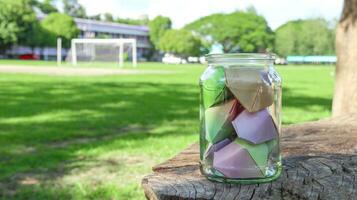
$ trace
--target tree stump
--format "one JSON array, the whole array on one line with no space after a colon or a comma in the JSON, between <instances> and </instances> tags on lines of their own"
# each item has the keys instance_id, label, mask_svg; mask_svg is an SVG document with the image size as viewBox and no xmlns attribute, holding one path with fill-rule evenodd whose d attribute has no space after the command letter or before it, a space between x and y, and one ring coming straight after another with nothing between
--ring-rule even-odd
<instances>
[{"instance_id":1,"label":"tree stump","mask_svg":"<svg viewBox=\"0 0 357 200\"><path fill-rule=\"evenodd\" d=\"M295 125L293 125L283 128L282 144L283 164L283 171L281 175L277 180L270 183L247 185L226 184L208 181L199 171L199 151L198 144L194 144L171 159L152 168L154 173L143 178L142 183L147 199L270 199L274 200L281 199L334 199L338 200L347 199L357 199L357 114L351 115Z\"/></svg>"}]
</instances>

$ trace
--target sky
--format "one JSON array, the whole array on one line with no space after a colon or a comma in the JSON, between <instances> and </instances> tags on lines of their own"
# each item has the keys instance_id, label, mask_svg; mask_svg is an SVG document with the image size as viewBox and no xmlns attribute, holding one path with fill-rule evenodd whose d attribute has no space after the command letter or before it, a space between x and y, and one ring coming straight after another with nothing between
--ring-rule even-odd
<instances>
[{"instance_id":1,"label":"sky","mask_svg":"<svg viewBox=\"0 0 357 200\"><path fill-rule=\"evenodd\" d=\"M270 27L274 30L289 20L322 17L328 20L338 19L341 13L343 4L343 0L99 0L79 0L80 3L86 8L87 14L92 15L108 12L113 14L115 16L126 18L137 18L144 15L148 15L150 19L151 19L158 15L162 15L170 17L173 23L173 28L182 28L184 25L204 16L215 13L225 13L237 10L243 10L250 6L254 6L258 13L266 18Z\"/></svg>"}]
</instances>

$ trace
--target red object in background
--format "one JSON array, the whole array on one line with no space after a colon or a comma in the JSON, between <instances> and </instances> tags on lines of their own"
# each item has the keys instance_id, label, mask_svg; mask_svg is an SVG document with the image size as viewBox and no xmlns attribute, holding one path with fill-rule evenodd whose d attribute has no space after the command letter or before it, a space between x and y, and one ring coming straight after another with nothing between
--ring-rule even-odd
<instances>
[{"instance_id":1,"label":"red object in background","mask_svg":"<svg viewBox=\"0 0 357 200\"><path fill-rule=\"evenodd\" d=\"M39 60L39 56L34 54L24 54L22 55L21 56L20 54L19 59L24 60Z\"/></svg>"}]
</instances>

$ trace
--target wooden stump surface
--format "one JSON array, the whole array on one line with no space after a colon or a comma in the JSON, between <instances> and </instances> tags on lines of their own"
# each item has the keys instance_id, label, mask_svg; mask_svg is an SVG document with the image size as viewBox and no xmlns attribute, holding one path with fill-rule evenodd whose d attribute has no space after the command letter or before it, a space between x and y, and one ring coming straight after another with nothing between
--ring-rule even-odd
<instances>
[{"instance_id":1,"label":"wooden stump surface","mask_svg":"<svg viewBox=\"0 0 357 200\"><path fill-rule=\"evenodd\" d=\"M260 199L270 199L274 200L283 199L332 199L341 200L346 199L357 200L357 114L288 126L283 128L282 136L283 171L281 177L271 183L247 185L227 184L212 182L208 180L200 174L199 167L199 151L198 144L193 144L178 155L163 163L153 167L153 173L143 178L142 183L147 199Z\"/></svg>"}]
</instances>

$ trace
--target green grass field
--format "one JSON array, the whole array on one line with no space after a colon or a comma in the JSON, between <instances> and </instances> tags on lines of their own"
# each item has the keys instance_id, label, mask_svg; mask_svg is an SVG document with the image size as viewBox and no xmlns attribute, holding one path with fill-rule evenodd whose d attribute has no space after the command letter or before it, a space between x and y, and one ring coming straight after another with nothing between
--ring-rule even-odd
<instances>
[{"instance_id":1,"label":"green grass field","mask_svg":"<svg viewBox=\"0 0 357 200\"><path fill-rule=\"evenodd\" d=\"M151 172L151 167L171 157L190 144L198 140L198 78L204 69L203 65L166 65L155 63L139 64L139 69L160 69L171 70L175 73L168 75L124 75L93 77L69 77L21 74L0 74L0 199L93 199L145 199L140 186L141 177ZM330 115L334 75L334 68L330 66L282 66L277 68L283 79L283 124L289 124L319 119ZM0 65L48 65L55 66L55 63L39 62L0 61Z\"/></svg>"}]
</instances>

